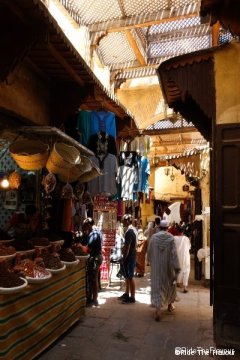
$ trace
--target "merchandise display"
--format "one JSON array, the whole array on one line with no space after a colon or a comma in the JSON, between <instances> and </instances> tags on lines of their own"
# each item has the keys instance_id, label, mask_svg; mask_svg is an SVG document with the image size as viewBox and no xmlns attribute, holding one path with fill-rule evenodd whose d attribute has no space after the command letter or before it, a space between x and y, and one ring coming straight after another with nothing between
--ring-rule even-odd
<instances>
[{"instance_id":1,"label":"merchandise display","mask_svg":"<svg viewBox=\"0 0 240 360\"><path fill-rule=\"evenodd\" d=\"M111 250L115 244L116 231L117 219L117 201L109 201L107 196L95 196L93 204L93 216L94 222L97 227L102 233L103 238L102 249L103 261L100 267L101 281L105 282L109 282L110 264L110 258Z\"/></svg>"}]
</instances>

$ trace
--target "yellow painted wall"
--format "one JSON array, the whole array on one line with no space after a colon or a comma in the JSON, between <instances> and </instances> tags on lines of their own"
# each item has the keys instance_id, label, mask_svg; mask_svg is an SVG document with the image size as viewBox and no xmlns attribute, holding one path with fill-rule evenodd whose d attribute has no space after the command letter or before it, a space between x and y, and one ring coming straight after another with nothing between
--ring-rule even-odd
<instances>
[{"instance_id":1,"label":"yellow painted wall","mask_svg":"<svg viewBox=\"0 0 240 360\"><path fill-rule=\"evenodd\" d=\"M230 45L224 48L220 51L215 53L214 59L215 61L215 76L216 98L216 120L217 124L236 123L240 123L240 55L240 43L238 42L232 41Z\"/></svg>"},{"instance_id":2,"label":"yellow painted wall","mask_svg":"<svg viewBox=\"0 0 240 360\"><path fill-rule=\"evenodd\" d=\"M186 197L186 192L182 190L183 185L187 183L185 179L185 175L182 175L180 171L172 167L170 167L170 173L172 173L172 169L175 177L173 181L170 179L170 175L166 176L164 172L165 168L166 167L160 167L156 169L155 174L155 181L154 190L155 198L159 200L167 201L171 201L173 202L178 198L182 198Z\"/></svg>"},{"instance_id":3,"label":"yellow painted wall","mask_svg":"<svg viewBox=\"0 0 240 360\"><path fill-rule=\"evenodd\" d=\"M185 175L182 175L180 171L173 168L173 173L175 177L173 181L170 179L170 175L166 176L164 172L165 167L151 167L151 174L149 180L149 185L154 188L153 196L156 200L160 200L167 201L172 203L176 201L181 201L189 195L189 193L182 190L183 185L188 184L185 179ZM144 202L141 206L142 220L143 226L146 226L147 222L147 217L154 215L154 204L152 199L149 205ZM209 188L204 190L207 194L207 195L203 197L208 199L205 202L205 206L209 206ZM193 190L195 188L189 185L189 190ZM172 169L172 167L169 168Z\"/></svg>"}]
</instances>

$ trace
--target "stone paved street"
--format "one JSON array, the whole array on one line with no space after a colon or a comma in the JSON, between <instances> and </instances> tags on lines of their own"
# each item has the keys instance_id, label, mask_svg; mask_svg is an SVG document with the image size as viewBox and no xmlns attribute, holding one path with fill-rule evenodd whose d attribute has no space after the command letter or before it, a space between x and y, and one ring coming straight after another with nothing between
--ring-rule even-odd
<instances>
[{"instance_id":1,"label":"stone paved street","mask_svg":"<svg viewBox=\"0 0 240 360\"><path fill-rule=\"evenodd\" d=\"M212 325L212 308L209 304L209 289L200 281L190 281L189 292L185 294L178 290L179 301L175 303L176 311L172 313L165 311L160 322L155 322L153 316L154 310L150 305L150 291L149 268L147 268L147 275L143 278L136 278L136 304L123 304L116 298L124 292L120 289L118 278L113 278L112 284L99 293L100 308L86 308L86 316L74 326L51 347L37 358L41 360L161 360L169 360L177 358L186 359L240 359L240 355L227 356L200 355L201 349L198 354L175 356L175 347L187 347L186 351L193 352L198 348L207 349L214 347Z\"/></svg>"}]
</instances>

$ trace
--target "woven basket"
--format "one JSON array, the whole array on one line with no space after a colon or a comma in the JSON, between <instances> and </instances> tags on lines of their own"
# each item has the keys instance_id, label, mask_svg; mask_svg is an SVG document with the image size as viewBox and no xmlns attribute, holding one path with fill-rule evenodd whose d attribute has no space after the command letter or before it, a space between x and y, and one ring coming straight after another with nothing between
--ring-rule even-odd
<instances>
[{"instance_id":1,"label":"woven basket","mask_svg":"<svg viewBox=\"0 0 240 360\"><path fill-rule=\"evenodd\" d=\"M92 169L90 171L86 172L78 178L79 183L83 183L88 182L94 179L99 176L103 175L103 174L97 166L93 164L92 167Z\"/></svg>"},{"instance_id":2,"label":"woven basket","mask_svg":"<svg viewBox=\"0 0 240 360\"><path fill-rule=\"evenodd\" d=\"M31 140L20 140L13 143L9 146L9 150L12 157L20 168L26 170L30 170L34 171L42 169L46 164L48 157L49 153L49 149L48 145L43 143L39 141Z\"/></svg>"},{"instance_id":3,"label":"woven basket","mask_svg":"<svg viewBox=\"0 0 240 360\"><path fill-rule=\"evenodd\" d=\"M69 172L69 169L80 163L81 159L79 151L74 147L66 144L64 143L55 143L53 148L48 159L46 166L49 172L51 172L55 174L62 174L64 175Z\"/></svg>"},{"instance_id":4,"label":"woven basket","mask_svg":"<svg viewBox=\"0 0 240 360\"><path fill-rule=\"evenodd\" d=\"M90 159L84 156L81 156L81 160L80 164L76 165L68 170L67 172L67 169L64 173L58 174L58 178L63 182L69 182L69 183L77 181L84 173L90 171L92 168L92 163Z\"/></svg>"}]
</instances>

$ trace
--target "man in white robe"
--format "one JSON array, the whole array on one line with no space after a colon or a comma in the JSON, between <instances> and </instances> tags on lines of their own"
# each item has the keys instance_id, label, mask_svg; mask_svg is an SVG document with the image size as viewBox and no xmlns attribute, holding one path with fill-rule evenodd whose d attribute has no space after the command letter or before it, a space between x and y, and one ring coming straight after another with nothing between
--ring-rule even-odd
<instances>
[{"instance_id":1,"label":"man in white robe","mask_svg":"<svg viewBox=\"0 0 240 360\"><path fill-rule=\"evenodd\" d=\"M174 237L178 256L181 270L177 278L177 285L179 285L183 284L183 292L186 293L188 292L187 288L188 286L188 282L190 271L190 253L191 245L190 240L186 235L185 237L184 232L182 228L178 225L177 227L176 225L177 232L178 234Z\"/></svg>"},{"instance_id":2,"label":"man in white robe","mask_svg":"<svg viewBox=\"0 0 240 360\"><path fill-rule=\"evenodd\" d=\"M150 261L151 285L151 300L152 304L156 309L155 318L156 322L160 320L160 311L163 306L168 306L168 311L173 311L174 309L173 303L176 297L176 278L180 268L175 245L174 238L171 234L167 232L168 222L165 220L161 220L160 225L160 231L152 236L148 250L148 256Z\"/></svg>"}]
</instances>

